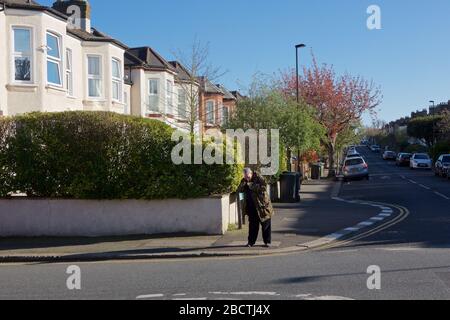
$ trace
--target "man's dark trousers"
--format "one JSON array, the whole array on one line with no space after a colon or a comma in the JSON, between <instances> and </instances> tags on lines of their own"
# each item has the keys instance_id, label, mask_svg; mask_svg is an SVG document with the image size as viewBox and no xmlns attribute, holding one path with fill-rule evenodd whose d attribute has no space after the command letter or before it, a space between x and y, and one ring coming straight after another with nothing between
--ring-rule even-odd
<instances>
[{"instance_id":1,"label":"man's dark trousers","mask_svg":"<svg viewBox=\"0 0 450 320\"><path fill-rule=\"evenodd\" d=\"M264 243L267 244L271 244L271 220L268 220L264 222L262 222L256 213L254 213L250 215L249 220L249 236L248 241L250 245L255 245L257 241L259 232L260 226L262 227L263 237Z\"/></svg>"}]
</instances>

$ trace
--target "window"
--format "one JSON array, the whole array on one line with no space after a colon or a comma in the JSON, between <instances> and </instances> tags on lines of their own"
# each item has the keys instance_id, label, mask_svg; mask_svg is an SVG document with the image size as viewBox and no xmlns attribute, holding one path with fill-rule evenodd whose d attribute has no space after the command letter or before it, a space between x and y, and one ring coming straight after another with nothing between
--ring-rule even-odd
<instances>
[{"instance_id":1,"label":"window","mask_svg":"<svg viewBox=\"0 0 450 320\"><path fill-rule=\"evenodd\" d=\"M222 124L227 124L227 123L229 119L229 112L228 107L222 106Z\"/></svg>"},{"instance_id":2,"label":"window","mask_svg":"<svg viewBox=\"0 0 450 320\"><path fill-rule=\"evenodd\" d=\"M186 118L187 114L186 105L186 94L184 90L180 88L179 90L178 88L178 116L182 118Z\"/></svg>"},{"instance_id":3,"label":"window","mask_svg":"<svg viewBox=\"0 0 450 320\"><path fill-rule=\"evenodd\" d=\"M47 83L58 86L62 86L61 68L61 64L62 60L61 55L60 37L47 31Z\"/></svg>"},{"instance_id":4,"label":"window","mask_svg":"<svg viewBox=\"0 0 450 320\"><path fill-rule=\"evenodd\" d=\"M28 28L18 28L14 27L13 30L13 54L14 76L14 81L19 82L32 82L32 63L33 59L32 42L32 30Z\"/></svg>"},{"instance_id":5,"label":"window","mask_svg":"<svg viewBox=\"0 0 450 320\"><path fill-rule=\"evenodd\" d=\"M216 123L215 122L215 105L214 101L207 101L206 104L206 119L207 123L212 124Z\"/></svg>"},{"instance_id":6,"label":"window","mask_svg":"<svg viewBox=\"0 0 450 320\"><path fill-rule=\"evenodd\" d=\"M115 100L121 102L122 83L121 68L121 64L119 60L113 58L112 63L112 96L113 100Z\"/></svg>"},{"instance_id":7,"label":"window","mask_svg":"<svg viewBox=\"0 0 450 320\"><path fill-rule=\"evenodd\" d=\"M167 113L172 114L173 114L173 83L169 80L167 80L166 91L167 110Z\"/></svg>"},{"instance_id":8,"label":"window","mask_svg":"<svg viewBox=\"0 0 450 320\"><path fill-rule=\"evenodd\" d=\"M67 94L72 97L74 95L73 88L73 75L72 56L72 51L69 49L67 49L66 52L66 78Z\"/></svg>"},{"instance_id":9,"label":"window","mask_svg":"<svg viewBox=\"0 0 450 320\"><path fill-rule=\"evenodd\" d=\"M148 104L149 111L159 112L159 80L157 79L149 79L149 106Z\"/></svg>"},{"instance_id":10,"label":"window","mask_svg":"<svg viewBox=\"0 0 450 320\"><path fill-rule=\"evenodd\" d=\"M98 98L102 96L102 88L101 65L101 57L97 56L88 56L88 96L92 98Z\"/></svg>"}]
</instances>

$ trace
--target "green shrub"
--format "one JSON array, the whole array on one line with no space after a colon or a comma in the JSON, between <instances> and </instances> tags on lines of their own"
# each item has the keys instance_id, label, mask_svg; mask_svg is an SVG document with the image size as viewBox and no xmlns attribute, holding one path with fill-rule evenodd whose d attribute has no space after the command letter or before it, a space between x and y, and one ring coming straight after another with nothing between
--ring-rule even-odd
<instances>
[{"instance_id":1,"label":"green shrub","mask_svg":"<svg viewBox=\"0 0 450 320\"><path fill-rule=\"evenodd\" d=\"M217 194L223 194L234 190L238 183L241 168L237 165L174 165L171 159L171 152L176 143L170 140L174 129L159 121L102 112L66 112L64 113L34 113L0 120L0 197L5 197L11 192L21 191L32 197L91 199L137 199L194 198Z\"/></svg>"}]
</instances>

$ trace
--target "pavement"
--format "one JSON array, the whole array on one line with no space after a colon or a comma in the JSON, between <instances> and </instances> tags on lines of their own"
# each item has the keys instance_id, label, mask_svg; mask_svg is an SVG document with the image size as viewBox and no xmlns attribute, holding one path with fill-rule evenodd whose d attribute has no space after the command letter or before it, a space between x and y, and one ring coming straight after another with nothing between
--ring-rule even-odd
<instances>
[{"instance_id":1,"label":"pavement","mask_svg":"<svg viewBox=\"0 0 450 320\"><path fill-rule=\"evenodd\" d=\"M360 213L352 202L385 203L407 209L408 215L398 215L394 209L394 218L377 224L354 235L334 241L332 246L287 254L256 256L215 257L200 259L163 259L62 263L26 263L0 264L0 299L64 299L191 300L340 300L348 299L369 300L434 300L439 299L450 300L450 199L450 181L434 177L430 171L411 171L407 168L398 168L393 163L381 160L381 155L369 152L367 148L361 149L369 164L372 176L370 181L352 181L343 185L339 193L333 192L333 186L326 188L320 184L314 184L315 191L326 189L331 195L345 201L330 202L329 206L314 213L329 217L338 216L332 204L346 208L355 215L362 214L361 219L367 219L372 213ZM290 210L299 215L310 206L315 208L317 197L327 198L326 192L308 192L308 186L304 191L306 199L298 208L280 212L279 216L288 215ZM74 265L80 268L80 290L70 290L66 285L69 276L67 272ZM374 288L367 286L373 267L379 268L380 288ZM358 208L366 210L368 206L357 204ZM303 237L312 235L304 230ZM336 231L331 225L327 231Z\"/></svg>"},{"instance_id":2,"label":"pavement","mask_svg":"<svg viewBox=\"0 0 450 320\"><path fill-rule=\"evenodd\" d=\"M348 237L379 222L390 217L389 215L371 223L370 219L382 213L382 207L368 204L348 203L336 198L342 183L329 180L307 181L302 187L302 202L298 204L275 204L276 215L273 219L273 243L270 249L264 248L261 241L255 247L250 249L246 247L247 242L248 226L244 226L243 230L233 230L222 236L178 235L143 236L112 238L12 238L0 239L0 262L51 262L121 260L175 258L242 256L252 256L290 253L309 250L333 243L340 238ZM366 225L359 228L351 229L363 221L369 221ZM395 209L389 211L393 214Z\"/></svg>"}]
</instances>

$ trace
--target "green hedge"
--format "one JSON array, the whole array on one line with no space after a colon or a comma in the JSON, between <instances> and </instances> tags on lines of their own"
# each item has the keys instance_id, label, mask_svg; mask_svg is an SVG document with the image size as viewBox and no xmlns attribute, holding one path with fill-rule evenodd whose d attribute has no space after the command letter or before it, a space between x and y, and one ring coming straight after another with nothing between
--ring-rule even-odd
<instances>
[{"instance_id":1,"label":"green hedge","mask_svg":"<svg viewBox=\"0 0 450 320\"><path fill-rule=\"evenodd\" d=\"M102 112L66 112L64 113L34 113L0 120L0 197L6 197L9 193L20 191L32 197L89 199L137 199L194 198L217 194L223 194L234 190L239 182L242 167L235 165L174 165L171 160L171 152L176 143L171 141L173 129L159 121Z\"/></svg>"}]
</instances>

